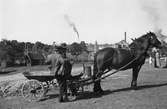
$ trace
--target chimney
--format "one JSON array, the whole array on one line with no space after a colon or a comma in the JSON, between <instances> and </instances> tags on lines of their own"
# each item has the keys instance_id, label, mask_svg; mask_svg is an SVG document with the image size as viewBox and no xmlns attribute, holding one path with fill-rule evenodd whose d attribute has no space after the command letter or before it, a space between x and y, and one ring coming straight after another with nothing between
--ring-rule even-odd
<instances>
[{"instance_id":1,"label":"chimney","mask_svg":"<svg viewBox=\"0 0 167 109\"><path fill-rule=\"evenodd\" d=\"M94 52L96 53L98 50L99 49L97 41L95 41Z\"/></svg>"},{"instance_id":2,"label":"chimney","mask_svg":"<svg viewBox=\"0 0 167 109\"><path fill-rule=\"evenodd\" d=\"M125 39L124 39L126 43L126 33L125 31L124 33L124 37Z\"/></svg>"}]
</instances>

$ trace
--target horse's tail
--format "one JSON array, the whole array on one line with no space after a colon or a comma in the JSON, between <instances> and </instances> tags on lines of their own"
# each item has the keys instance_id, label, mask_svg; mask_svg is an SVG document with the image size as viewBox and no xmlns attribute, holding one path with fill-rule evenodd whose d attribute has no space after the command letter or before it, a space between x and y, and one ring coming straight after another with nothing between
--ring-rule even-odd
<instances>
[{"instance_id":1,"label":"horse's tail","mask_svg":"<svg viewBox=\"0 0 167 109\"><path fill-rule=\"evenodd\" d=\"M97 63L97 53L95 53L94 58L93 73L93 78L96 78L98 72Z\"/></svg>"}]
</instances>

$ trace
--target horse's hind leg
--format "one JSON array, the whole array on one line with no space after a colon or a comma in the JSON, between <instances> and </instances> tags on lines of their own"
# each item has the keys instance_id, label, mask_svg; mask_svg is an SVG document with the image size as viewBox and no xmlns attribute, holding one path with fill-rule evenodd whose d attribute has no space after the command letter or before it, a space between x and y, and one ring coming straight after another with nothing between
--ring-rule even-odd
<instances>
[{"instance_id":1,"label":"horse's hind leg","mask_svg":"<svg viewBox=\"0 0 167 109\"><path fill-rule=\"evenodd\" d=\"M101 87L101 83L100 85L101 80L97 80L97 81L95 80L101 77L102 72L100 72L95 76L94 81L95 79L93 91L96 93L102 93L103 91Z\"/></svg>"},{"instance_id":2,"label":"horse's hind leg","mask_svg":"<svg viewBox=\"0 0 167 109\"><path fill-rule=\"evenodd\" d=\"M100 85L101 80L99 80L95 82L94 85L94 90L93 88L94 92L99 93L103 93L103 89L101 87L101 83ZM105 69L111 70L113 68L111 67L106 68L104 67L105 68L100 70L98 69L99 72L96 74L95 78L97 79L101 77Z\"/></svg>"}]
</instances>

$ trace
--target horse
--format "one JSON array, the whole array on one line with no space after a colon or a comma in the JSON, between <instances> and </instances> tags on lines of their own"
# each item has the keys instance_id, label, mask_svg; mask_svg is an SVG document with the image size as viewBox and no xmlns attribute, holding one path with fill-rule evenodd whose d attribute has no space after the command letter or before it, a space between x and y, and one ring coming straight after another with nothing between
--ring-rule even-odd
<instances>
[{"instance_id":1,"label":"horse","mask_svg":"<svg viewBox=\"0 0 167 109\"><path fill-rule=\"evenodd\" d=\"M120 70L120 68L124 67L122 70L132 69L132 76L131 87L132 89L136 89L137 87L137 80L139 72L142 66L145 62L146 57L147 58L149 49L154 47L158 48L162 48L161 43L158 39L154 32L149 32L136 39L129 45L129 49L114 48L110 47L104 48L96 52L94 56L94 61L93 76L93 80L95 80L99 78L104 74L106 70L110 70L109 71L113 69L118 70ZM94 82L94 84L93 91L97 93L97 92L99 93L103 92L100 82L101 82L101 79L98 79L100 80Z\"/></svg>"}]
</instances>

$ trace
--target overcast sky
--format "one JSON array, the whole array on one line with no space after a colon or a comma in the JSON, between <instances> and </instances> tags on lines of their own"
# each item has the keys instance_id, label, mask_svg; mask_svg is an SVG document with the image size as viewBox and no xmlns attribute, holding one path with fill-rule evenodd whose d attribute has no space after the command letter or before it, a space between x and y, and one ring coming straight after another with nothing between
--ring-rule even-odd
<instances>
[{"instance_id":1,"label":"overcast sky","mask_svg":"<svg viewBox=\"0 0 167 109\"><path fill-rule=\"evenodd\" d=\"M159 29L162 29L163 34L167 34L167 0L0 0L0 18L0 37L5 38L10 40L27 41L33 42L40 41L44 43L50 44L54 41L58 43L64 42L69 43L82 41L94 43L97 39L98 43L115 43L120 41L124 39L124 32L127 32L127 38L130 43L130 38L136 38L144 34L149 31L155 31ZM79 34L79 38L78 40L77 31Z\"/></svg>"}]
</instances>

